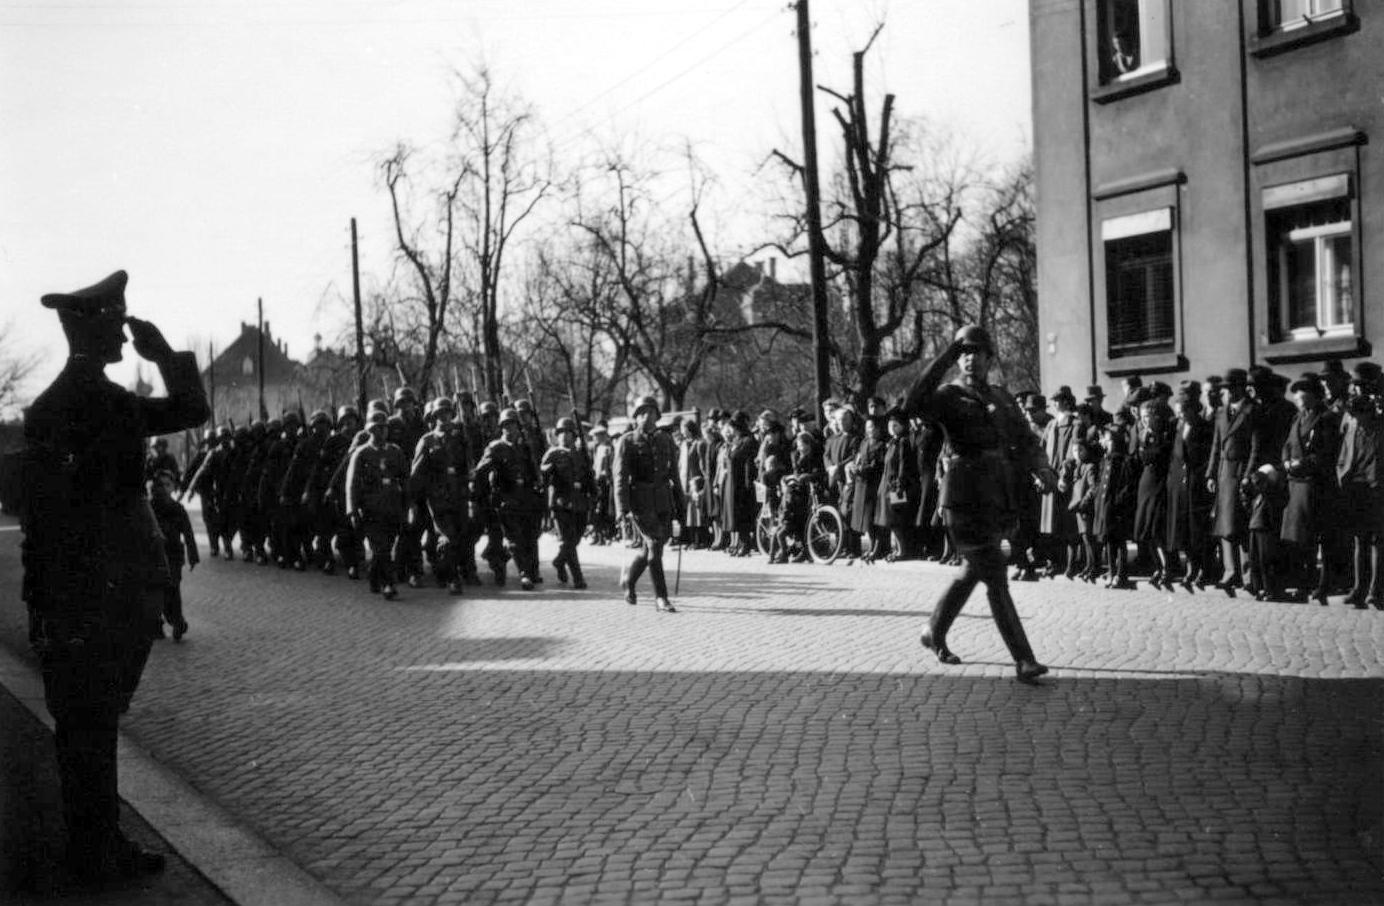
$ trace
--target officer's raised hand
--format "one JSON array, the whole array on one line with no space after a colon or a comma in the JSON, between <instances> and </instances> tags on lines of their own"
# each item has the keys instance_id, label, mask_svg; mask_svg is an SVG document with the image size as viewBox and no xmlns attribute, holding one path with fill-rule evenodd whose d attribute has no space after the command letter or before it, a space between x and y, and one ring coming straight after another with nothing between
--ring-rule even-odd
<instances>
[{"instance_id":1,"label":"officer's raised hand","mask_svg":"<svg viewBox=\"0 0 1384 906\"><path fill-rule=\"evenodd\" d=\"M125 321L129 328L136 353L146 360L157 363L166 361L173 356L174 351L158 328L150 322L133 317L126 317Z\"/></svg>"}]
</instances>

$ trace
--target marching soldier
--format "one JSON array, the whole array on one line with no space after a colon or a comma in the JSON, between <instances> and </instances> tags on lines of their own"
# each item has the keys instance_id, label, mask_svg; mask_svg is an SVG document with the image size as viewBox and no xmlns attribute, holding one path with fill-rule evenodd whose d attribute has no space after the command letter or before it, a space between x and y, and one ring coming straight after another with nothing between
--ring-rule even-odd
<instances>
[{"instance_id":1,"label":"marching soldier","mask_svg":"<svg viewBox=\"0 0 1384 906\"><path fill-rule=\"evenodd\" d=\"M371 558L369 572L370 591L382 593L387 600L397 596L392 554L405 514L405 486L408 476L408 468L401 449L387 440L388 423L383 413L372 413L367 423L368 441L352 453L346 479L348 516L369 543Z\"/></svg>"},{"instance_id":2,"label":"marching soldier","mask_svg":"<svg viewBox=\"0 0 1384 906\"><path fill-rule=\"evenodd\" d=\"M644 396L637 401L631 415L632 427L617 440L612 463L612 480L615 492L617 518L630 514L640 541L639 548L621 574L620 584L628 604L637 604L636 585L645 568L650 572L658 612L677 613L669 600L662 558L664 548L671 535L675 515L685 512L682 490L677 481L677 453L671 437L657 428L661 408L653 396Z\"/></svg>"},{"instance_id":3,"label":"marching soldier","mask_svg":"<svg viewBox=\"0 0 1384 906\"><path fill-rule=\"evenodd\" d=\"M978 326L965 326L957 334L951 346L923 372L908 393L906 409L938 424L945 432L950 453L939 501L945 522L964 561L963 573L952 583L934 609L929 626L920 639L945 664L961 663L946 644L947 632L977 584L984 583L994 619L1016 665L1017 679L1030 684L1049 670L1035 659L1010 593L1001 541L1016 527L1018 498L1015 485L1032 475L1049 491L1056 488L1057 478L1008 393L988 382L987 375L995 350L988 333ZM962 375L949 385L941 383L949 368L959 363Z\"/></svg>"},{"instance_id":4,"label":"marching soldier","mask_svg":"<svg viewBox=\"0 0 1384 906\"><path fill-rule=\"evenodd\" d=\"M491 493L481 493L473 468L473 522L477 540L484 535L487 541L480 555L490 568L497 585L503 585L505 580L505 565L508 559L504 543L504 531ZM502 436L499 422L501 411L494 401L484 401L478 409L482 446L474 461L478 466L490 444ZM474 540L470 546L474 551Z\"/></svg>"},{"instance_id":5,"label":"marching soldier","mask_svg":"<svg viewBox=\"0 0 1384 906\"><path fill-rule=\"evenodd\" d=\"M324 502L335 522L335 546L346 568L346 576L353 581L359 579L359 568L364 556L363 541L359 529L346 506L347 496L347 475L352 457L356 450L369 443L370 433L362 427L358 428L355 410L351 407L342 407L338 414L338 432L332 448L345 447L335 466L324 495ZM368 414L373 415L376 410L370 409Z\"/></svg>"},{"instance_id":6,"label":"marching soldier","mask_svg":"<svg viewBox=\"0 0 1384 906\"><path fill-rule=\"evenodd\" d=\"M411 456L421 438L428 430L416 395L412 388L406 386L396 389L393 398L394 414L391 419L389 431L390 441L400 447L406 457ZM401 527L397 543L396 562L406 577L410 587L418 587L422 584L423 564L422 542L427 520L406 519Z\"/></svg>"},{"instance_id":7,"label":"marching soldier","mask_svg":"<svg viewBox=\"0 0 1384 906\"><path fill-rule=\"evenodd\" d=\"M311 495L309 486L326 442L332 431L332 417L324 410L314 410L309 418L307 431L297 440L280 486L279 496L280 516L286 551L284 556L297 571L304 571L313 558L313 524L310 506Z\"/></svg>"},{"instance_id":8,"label":"marching soldier","mask_svg":"<svg viewBox=\"0 0 1384 906\"><path fill-rule=\"evenodd\" d=\"M289 410L281 420L271 420L268 433L271 438L259 482L258 500L266 519L269 543L273 560L282 569L293 563L289 525L292 515L282 498L282 487L296 448L301 421L297 413Z\"/></svg>"},{"instance_id":9,"label":"marching soldier","mask_svg":"<svg viewBox=\"0 0 1384 906\"><path fill-rule=\"evenodd\" d=\"M337 469L347 456L353 439L360 427L360 419L354 407L342 406L337 410L335 426L323 441L309 477L306 490L307 516L310 524L315 560L324 573L330 575L335 572L336 562L332 548L333 540L344 520L337 518L337 509L328 496ZM343 550L342 556L348 567L355 564Z\"/></svg>"},{"instance_id":10,"label":"marching soldier","mask_svg":"<svg viewBox=\"0 0 1384 906\"><path fill-rule=\"evenodd\" d=\"M555 427L556 443L545 452L539 469L548 490L548 504L558 531L560 542L559 552L553 563L559 582L566 583L569 569L573 588L585 590L586 586L578 556L577 546L586 527L590 492L594 485L593 473L586 451L575 447L578 427L573 418L558 419Z\"/></svg>"},{"instance_id":11,"label":"marching soldier","mask_svg":"<svg viewBox=\"0 0 1384 906\"><path fill-rule=\"evenodd\" d=\"M469 484L471 472L466 440L455 420L454 406L450 398L440 397L431 403L435 428L420 439L415 450L410 479L410 497L418 501L426 515L430 516L437 538L437 553L434 567L439 581L445 582L449 593L456 595L462 594L462 576L460 550L469 536Z\"/></svg>"},{"instance_id":12,"label":"marching soldier","mask_svg":"<svg viewBox=\"0 0 1384 906\"><path fill-rule=\"evenodd\" d=\"M159 871L165 866L165 856L142 850L120 831L116 754L119 715L128 709L144 668L171 573L144 485L144 446L146 437L193 428L210 414L192 352L175 353L155 325L125 315L126 272L119 271L96 285L71 293L45 295L41 303L57 311L71 351L64 369L27 411L24 424L23 595L31 621L30 638L40 658L47 706L52 715L67 839L65 866L82 881L95 882ZM125 325L130 328L136 353L157 365L169 396L144 399L104 378L105 365L121 361Z\"/></svg>"},{"instance_id":13,"label":"marching soldier","mask_svg":"<svg viewBox=\"0 0 1384 906\"><path fill-rule=\"evenodd\" d=\"M500 437L488 445L475 471L475 493L482 499L488 499L499 520L509 552L496 549L488 555L497 585L505 585L505 562L510 557L514 558L522 589L532 590L537 569L536 525L540 522L542 513L537 490L538 476L532 460L521 442L519 418L515 409L507 408L499 416Z\"/></svg>"}]
</instances>

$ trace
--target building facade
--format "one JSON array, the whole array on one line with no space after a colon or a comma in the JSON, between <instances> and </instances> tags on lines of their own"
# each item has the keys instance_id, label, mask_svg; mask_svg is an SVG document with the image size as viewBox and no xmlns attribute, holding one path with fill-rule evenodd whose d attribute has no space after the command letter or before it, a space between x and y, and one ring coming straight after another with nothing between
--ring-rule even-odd
<instances>
[{"instance_id":1,"label":"building facade","mask_svg":"<svg viewBox=\"0 0 1384 906\"><path fill-rule=\"evenodd\" d=\"M1044 388L1102 383L1109 392L1124 375L1137 373L1174 383L1263 363L1289 375L1319 368L1325 359L1372 358L1384 338L1384 137L1384 0L1030 0L1031 23L1041 362Z\"/></svg>"}]
</instances>

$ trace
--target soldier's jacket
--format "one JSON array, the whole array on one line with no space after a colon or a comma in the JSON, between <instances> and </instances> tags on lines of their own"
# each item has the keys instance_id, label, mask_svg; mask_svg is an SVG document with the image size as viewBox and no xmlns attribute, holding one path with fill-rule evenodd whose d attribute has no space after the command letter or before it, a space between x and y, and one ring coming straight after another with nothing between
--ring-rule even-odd
<instances>
[{"instance_id":1,"label":"soldier's jacket","mask_svg":"<svg viewBox=\"0 0 1384 906\"><path fill-rule=\"evenodd\" d=\"M308 480L307 487L310 505L320 505L328 490L332 488L339 468L343 468L351 448L352 436L341 431L334 431L323 442ZM336 486L340 488L340 481Z\"/></svg>"},{"instance_id":2,"label":"soldier's jacket","mask_svg":"<svg viewBox=\"0 0 1384 906\"><path fill-rule=\"evenodd\" d=\"M327 492L335 496L343 507L345 503L347 483L346 477L352 457L357 449L368 444L370 440L369 432L363 429L356 432L349 437L339 434L334 436L346 438L346 449L337 463L333 471L327 487Z\"/></svg>"},{"instance_id":3,"label":"soldier's jacket","mask_svg":"<svg viewBox=\"0 0 1384 906\"><path fill-rule=\"evenodd\" d=\"M460 431L453 430L443 433L433 431L423 435L417 443L412 464L410 480L410 498L426 503L433 512L466 513L468 506L471 469L465 436Z\"/></svg>"},{"instance_id":4,"label":"soldier's jacket","mask_svg":"<svg viewBox=\"0 0 1384 906\"><path fill-rule=\"evenodd\" d=\"M252 447L248 454L239 492L242 504L247 507L260 508L260 499L259 490L270 448L274 440L262 436L256 440L252 435Z\"/></svg>"},{"instance_id":5,"label":"soldier's jacket","mask_svg":"<svg viewBox=\"0 0 1384 906\"><path fill-rule=\"evenodd\" d=\"M538 477L533 461L525 447L510 443L501 438L489 444L475 470L476 495L481 500L490 500L500 512L535 513L542 511L538 490Z\"/></svg>"},{"instance_id":6,"label":"soldier's jacket","mask_svg":"<svg viewBox=\"0 0 1384 906\"><path fill-rule=\"evenodd\" d=\"M459 429L465 441L467 452L467 460L470 467L473 471L475 466L480 460L483 455L487 442L483 428L479 421L472 419L458 421Z\"/></svg>"},{"instance_id":7,"label":"soldier's jacket","mask_svg":"<svg viewBox=\"0 0 1384 906\"><path fill-rule=\"evenodd\" d=\"M909 397L909 410L940 426L946 435L945 473L940 483L939 506L950 509L981 511L1007 516L1018 511L1020 482L1028 481L1030 473L1047 468L1047 460L1036 437L1008 392L996 386L959 378L928 393L921 380Z\"/></svg>"},{"instance_id":8,"label":"soldier's jacket","mask_svg":"<svg viewBox=\"0 0 1384 906\"><path fill-rule=\"evenodd\" d=\"M554 510L569 511L582 514L589 510L590 496L594 488L594 476L585 450L553 446L546 451L541 462L540 471L550 495L550 507Z\"/></svg>"},{"instance_id":9,"label":"soldier's jacket","mask_svg":"<svg viewBox=\"0 0 1384 906\"><path fill-rule=\"evenodd\" d=\"M672 438L663 431L646 432L637 429L622 434L616 443L612 463L612 475L618 516L629 513L640 519L668 519L685 511L685 504L677 475L677 451Z\"/></svg>"},{"instance_id":10,"label":"soldier's jacket","mask_svg":"<svg viewBox=\"0 0 1384 906\"><path fill-rule=\"evenodd\" d=\"M193 353L177 353L159 368L169 395L165 398L143 398L106 379L100 362L82 358L71 358L57 378L30 406L23 422L26 445L22 462L24 488L20 513L23 532L23 596L37 620L72 619L79 622L134 627L143 619L140 599L150 587L169 583L168 563L144 486L144 438L194 427L208 418L208 408Z\"/></svg>"},{"instance_id":11,"label":"soldier's jacket","mask_svg":"<svg viewBox=\"0 0 1384 906\"><path fill-rule=\"evenodd\" d=\"M405 493L408 476L408 468L403 452L395 445L387 442L378 446L368 443L358 448L351 454L346 479L348 513L361 513L365 520L386 523L402 523L405 515Z\"/></svg>"},{"instance_id":12,"label":"soldier's jacket","mask_svg":"<svg viewBox=\"0 0 1384 906\"><path fill-rule=\"evenodd\" d=\"M273 509L279 504L281 489L297 444L297 438L284 433L270 443L263 466L258 487L258 499L261 509Z\"/></svg>"},{"instance_id":13,"label":"soldier's jacket","mask_svg":"<svg viewBox=\"0 0 1384 906\"><path fill-rule=\"evenodd\" d=\"M279 497L291 505L300 503L319 459L325 441L310 430L301 436L292 450L291 456L279 488Z\"/></svg>"}]
</instances>

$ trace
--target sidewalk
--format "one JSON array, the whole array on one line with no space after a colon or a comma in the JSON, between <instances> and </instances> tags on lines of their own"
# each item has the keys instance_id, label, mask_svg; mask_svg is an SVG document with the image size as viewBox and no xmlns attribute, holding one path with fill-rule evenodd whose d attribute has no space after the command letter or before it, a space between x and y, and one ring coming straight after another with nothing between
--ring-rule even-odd
<instances>
[{"instance_id":1,"label":"sidewalk","mask_svg":"<svg viewBox=\"0 0 1384 906\"><path fill-rule=\"evenodd\" d=\"M555 549L544 539L546 582L535 592L484 585L453 599L437 588L407 589L390 602L343 578L209 559L185 578L189 638L158 645L124 732L151 760L332 895L357 904L591 903L1076 904L1252 903L1351 906L1384 902L1384 679L1384 615L1341 606L1273 605L1218 594L1116 593L1062 580L1015 585L1014 596L1038 655L1054 672L1038 688L1019 685L979 592L959 619L949 642L966 663L944 668L917 646L917 631L954 570L926 563L773 566L702 552L684 552L678 615L655 614L646 583L637 608L623 604L615 582L627 549L582 547L589 591L560 587L546 562ZM245 902L191 846L209 833L157 816L165 797L146 796L133 770L121 778L126 799L234 901ZM0 532L0 600L12 600L13 545ZM22 645L22 623L0 606L0 649Z\"/></svg>"}]
</instances>

